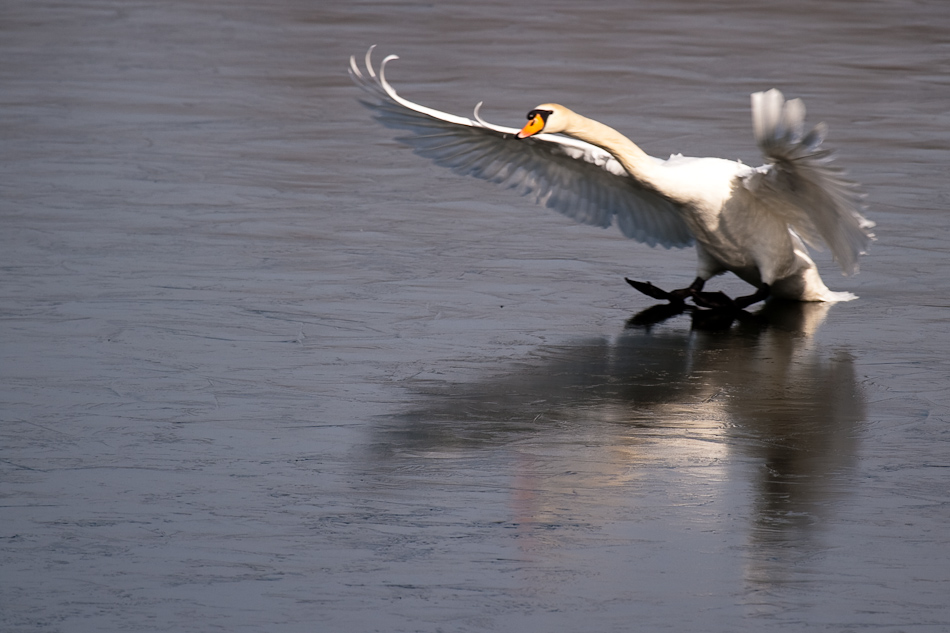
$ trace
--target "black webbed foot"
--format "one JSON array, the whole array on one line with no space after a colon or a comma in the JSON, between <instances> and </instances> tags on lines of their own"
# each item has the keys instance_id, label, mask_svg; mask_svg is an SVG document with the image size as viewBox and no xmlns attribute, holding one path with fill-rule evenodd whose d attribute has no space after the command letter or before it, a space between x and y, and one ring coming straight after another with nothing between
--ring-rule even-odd
<instances>
[{"instance_id":1,"label":"black webbed foot","mask_svg":"<svg viewBox=\"0 0 950 633\"><path fill-rule=\"evenodd\" d=\"M703 287L705 280L697 277L689 287L675 290L667 292L655 286L650 282L643 282L635 281L625 277L626 282L640 292L655 299L668 301L672 304L682 304L687 298L695 296Z\"/></svg>"},{"instance_id":2,"label":"black webbed foot","mask_svg":"<svg viewBox=\"0 0 950 633\"><path fill-rule=\"evenodd\" d=\"M638 282L625 277L625 281L638 291L654 299L668 301L672 303L682 303L684 299L676 298L673 294L663 290L655 286L649 282Z\"/></svg>"},{"instance_id":3,"label":"black webbed foot","mask_svg":"<svg viewBox=\"0 0 950 633\"><path fill-rule=\"evenodd\" d=\"M734 300L721 291L715 292L703 292L697 293L693 296L693 300L696 305L700 307L715 310L722 310L731 311L740 309Z\"/></svg>"},{"instance_id":4,"label":"black webbed foot","mask_svg":"<svg viewBox=\"0 0 950 633\"><path fill-rule=\"evenodd\" d=\"M650 282L641 282L625 278L626 282L640 292L652 298L663 301L668 301L671 306L682 306L687 298L692 298L694 303L697 307L730 312L739 312L753 304L766 299L770 296L771 290L769 284L762 284L753 294L732 299L723 292L702 292L705 282L703 278L697 277L690 286L668 292L655 286Z\"/></svg>"},{"instance_id":5,"label":"black webbed foot","mask_svg":"<svg viewBox=\"0 0 950 633\"><path fill-rule=\"evenodd\" d=\"M770 288L768 284L763 284L753 294L732 299L722 292L700 292L694 293L693 298L694 303L700 307L716 310L733 311L740 311L753 304L764 300L770 296Z\"/></svg>"}]
</instances>

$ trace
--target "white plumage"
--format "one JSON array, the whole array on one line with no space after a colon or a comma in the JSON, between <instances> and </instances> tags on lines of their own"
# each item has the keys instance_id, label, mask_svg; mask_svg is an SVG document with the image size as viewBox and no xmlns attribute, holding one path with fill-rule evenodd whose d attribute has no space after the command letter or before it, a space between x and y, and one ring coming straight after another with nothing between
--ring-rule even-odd
<instances>
[{"instance_id":1,"label":"white plumage","mask_svg":"<svg viewBox=\"0 0 950 633\"><path fill-rule=\"evenodd\" d=\"M640 292L679 303L689 296L700 306L742 308L768 296L807 301L840 301L856 298L850 293L832 292L824 285L805 246L827 246L846 275L857 272L858 258L873 237L868 231L873 225L861 215L863 194L831 162L830 151L820 148L825 130L821 125L804 134L805 107L799 99L786 101L778 90L752 94L753 133L769 164L755 168L720 158L692 158L675 155L666 160L651 157L619 132L557 104L542 104L528 113L529 123L521 130L490 124L479 117L479 103L471 119L442 112L405 100L386 82L385 67L396 55L384 58L377 73L371 61L372 47L365 56L365 75L351 56L350 73L355 82L377 98L369 105L383 125L411 133L400 139L421 155L464 175L470 175L512 187L581 223L607 227L615 222L625 236L652 246L683 247L695 244L698 258L697 277L690 287L666 293L648 283L631 282ZM755 294L731 300L720 293L701 292L705 281L728 270L757 288Z\"/></svg>"}]
</instances>

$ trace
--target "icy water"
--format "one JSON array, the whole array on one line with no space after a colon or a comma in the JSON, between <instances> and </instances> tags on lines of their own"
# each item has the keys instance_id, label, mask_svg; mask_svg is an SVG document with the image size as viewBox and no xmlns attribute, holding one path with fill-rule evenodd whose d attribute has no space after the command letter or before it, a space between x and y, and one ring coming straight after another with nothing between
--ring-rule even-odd
<instances>
[{"instance_id":1,"label":"icy water","mask_svg":"<svg viewBox=\"0 0 950 633\"><path fill-rule=\"evenodd\" d=\"M949 631L950 625L950 283L947 272L950 141L950 9L944 2L446 2L6 1L0 10L0 629L6 632L266 631L270 632ZM845 278L819 253L828 286L861 295L845 305L767 306L732 325L695 323L685 314L645 329L630 320L652 303L622 282L625 275L674 288L693 279L694 253L637 246L613 230L584 227L488 183L458 177L413 154L370 118L346 74L347 59L375 43L381 55L397 53L388 78L410 99L464 115L481 99L489 121L516 126L537 103L556 100L623 130L652 154L714 155L760 163L751 132L748 93L773 87L806 101L810 122L826 121L840 161L865 187L878 238L857 277ZM721 277L712 287L742 292L742 283Z\"/></svg>"}]
</instances>

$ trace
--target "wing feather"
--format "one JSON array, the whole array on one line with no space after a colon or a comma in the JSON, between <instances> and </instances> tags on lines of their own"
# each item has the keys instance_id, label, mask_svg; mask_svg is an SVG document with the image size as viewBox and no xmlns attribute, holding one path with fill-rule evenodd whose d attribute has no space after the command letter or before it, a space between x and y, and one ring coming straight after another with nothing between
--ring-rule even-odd
<instances>
[{"instance_id":1,"label":"wing feather","mask_svg":"<svg viewBox=\"0 0 950 633\"><path fill-rule=\"evenodd\" d=\"M370 48L365 57L365 74L351 56L349 71L354 81L375 99L361 101L374 112L375 118L387 127L409 133L396 139L412 147L415 152L456 173L490 181L518 191L580 223L608 228L614 221L625 236L652 246L687 247L694 241L677 205L633 179L609 153L593 145L562 136L542 134L526 139L516 139L517 129L487 123L479 115L480 104L475 108L474 120L446 113L411 102L398 95L385 78L385 66L397 56L388 56L381 63L377 74L372 64Z\"/></svg>"},{"instance_id":2,"label":"wing feather","mask_svg":"<svg viewBox=\"0 0 950 633\"><path fill-rule=\"evenodd\" d=\"M774 90L752 94L753 128L756 140L770 164L751 171L745 180L745 185L756 197L759 202L781 217L810 245L817 248L823 243L827 245L836 261L846 274L857 273L859 255L865 251L874 236L868 230L875 225L862 215L864 196L857 184L847 179L844 170L832 164L832 152L820 147L826 131L823 123L804 135L805 107L800 99L786 101L780 91Z\"/></svg>"}]
</instances>

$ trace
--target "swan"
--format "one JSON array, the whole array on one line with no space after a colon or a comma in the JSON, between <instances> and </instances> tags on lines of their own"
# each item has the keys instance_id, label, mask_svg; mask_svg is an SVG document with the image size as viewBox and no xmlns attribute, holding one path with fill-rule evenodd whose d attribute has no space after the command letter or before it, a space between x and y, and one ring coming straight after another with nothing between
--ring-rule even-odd
<instances>
[{"instance_id":1,"label":"swan","mask_svg":"<svg viewBox=\"0 0 950 633\"><path fill-rule=\"evenodd\" d=\"M666 160L652 157L618 131L556 103L544 103L530 110L521 130L492 124L481 118L477 104L472 119L435 110L400 97L385 78L386 65L399 57L389 54L375 70L369 47L362 70L352 56L348 70L354 82L376 98L371 102L364 101L383 125L411 133L399 139L420 154L459 173L499 183L515 189L582 223L606 227L615 223L624 235L649 246L680 247L695 245L698 260L695 279L688 287L666 292L650 283L625 279L636 289L653 298L681 305L686 299L703 308L743 308L771 297L802 301L836 302L856 299L852 293L830 291L822 280L805 244L819 250L825 244L845 275L858 272L858 259L873 238L873 223L862 216L864 195L831 160L831 151L821 148L826 129L823 123L804 133L805 107L800 99L786 100L778 89L751 94L754 138L768 162L757 168L733 160L672 155ZM752 294L732 299L721 292L703 292L708 279L730 271L756 289Z\"/></svg>"}]
</instances>

